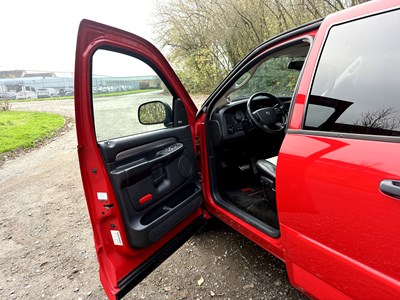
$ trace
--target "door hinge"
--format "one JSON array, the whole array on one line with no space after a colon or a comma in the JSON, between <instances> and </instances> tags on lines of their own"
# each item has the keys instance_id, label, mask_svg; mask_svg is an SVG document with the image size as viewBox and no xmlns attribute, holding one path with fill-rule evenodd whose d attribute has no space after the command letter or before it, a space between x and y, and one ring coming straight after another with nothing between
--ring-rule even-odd
<instances>
[{"instance_id":1,"label":"door hinge","mask_svg":"<svg viewBox=\"0 0 400 300\"><path fill-rule=\"evenodd\" d=\"M204 181L203 180L202 173L200 172L198 172L198 176L200 184Z\"/></svg>"}]
</instances>

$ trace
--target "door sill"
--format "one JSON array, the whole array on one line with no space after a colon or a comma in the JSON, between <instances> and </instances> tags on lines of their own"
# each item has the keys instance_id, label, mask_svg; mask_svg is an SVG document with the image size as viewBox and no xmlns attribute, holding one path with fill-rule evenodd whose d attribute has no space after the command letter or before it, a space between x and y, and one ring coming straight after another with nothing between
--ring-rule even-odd
<instances>
[{"instance_id":1,"label":"door sill","mask_svg":"<svg viewBox=\"0 0 400 300\"><path fill-rule=\"evenodd\" d=\"M242 209L235 206L229 202L223 199L223 198L217 190L212 192L213 199L216 204L224 209L230 213L236 216L254 227L272 238L278 239L280 236L280 230L269 225L248 213Z\"/></svg>"}]
</instances>

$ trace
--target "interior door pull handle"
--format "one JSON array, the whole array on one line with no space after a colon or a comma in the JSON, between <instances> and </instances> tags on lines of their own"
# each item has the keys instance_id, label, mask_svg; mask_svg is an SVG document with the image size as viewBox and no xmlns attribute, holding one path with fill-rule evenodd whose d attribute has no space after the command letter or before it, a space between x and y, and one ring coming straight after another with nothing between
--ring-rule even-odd
<instances>
[{"instance_id":1,"label":"interior door pull handle","mask_svg":"<svg viewBox=\"0 0 400 300\"><path fill-rule=\"evenodd\" d=\"M385 179L380 182L379 188L381 192L387 195L395 198L400 199L400 181L396 180Z\"/></svg>"}]
</instances>

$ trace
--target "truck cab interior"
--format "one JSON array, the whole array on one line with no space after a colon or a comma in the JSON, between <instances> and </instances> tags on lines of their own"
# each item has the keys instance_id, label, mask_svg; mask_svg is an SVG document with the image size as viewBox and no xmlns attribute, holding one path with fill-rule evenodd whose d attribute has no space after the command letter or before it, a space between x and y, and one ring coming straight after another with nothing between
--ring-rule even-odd
<instances>
[{"instance_id":1,"label":"truck cab interior","mask_svg":"<svg viewBox=\"0 0 400 300\"><path fill-rule=\"evenodd\" d=\"M227 88L224 94L208 108L206 127L207 137L208 159L213 197L214 201L225 209L272 237L280 237L279 224L276 205L276 196L275 185L277 157L286 132L289 113L299 77L310 47L309 40L300 40L259 56L244 67L237 80Z\"/></svg>"}]
</instances>

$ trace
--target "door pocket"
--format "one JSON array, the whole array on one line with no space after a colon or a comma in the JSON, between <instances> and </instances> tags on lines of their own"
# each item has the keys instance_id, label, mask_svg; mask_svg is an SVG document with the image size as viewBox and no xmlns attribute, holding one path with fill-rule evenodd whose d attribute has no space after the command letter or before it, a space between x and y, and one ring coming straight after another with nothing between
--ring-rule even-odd
<instances>
[{"instance_id":1,"label":"door pocket","mask_svg":"<svg viewBox=\"0 0 400 300\"><path fill-rule=\"evenodd\" d=\"M145 226L150 224L167 213L172 211L176 208L181 204L184 206L185 202L189 202L193 199L197 197L200 190L194 185L189 185L184 188L176 192L175 195L169 197L167 201L165 201L148 212L141 218L141 224Z\"/></svg>"},{"instance_id":2,"label":"door pocket","mask_svg":"<svg viewBox=\"0 0 400 300\"><path fill-rule=\"evenodd\" d=\"M165 234L181 222L197 209L201 206L202 200L200 188L194 184L190 184L185 187L176 191L173 195L169 195L167 199L162 199L159 204L149 208L147 212L144 212L142 216L139 216L138 221L133 223L133 229L130 240L131 244L134 248L145 248L156 242Z\"/></svg>"}]
</instances>

